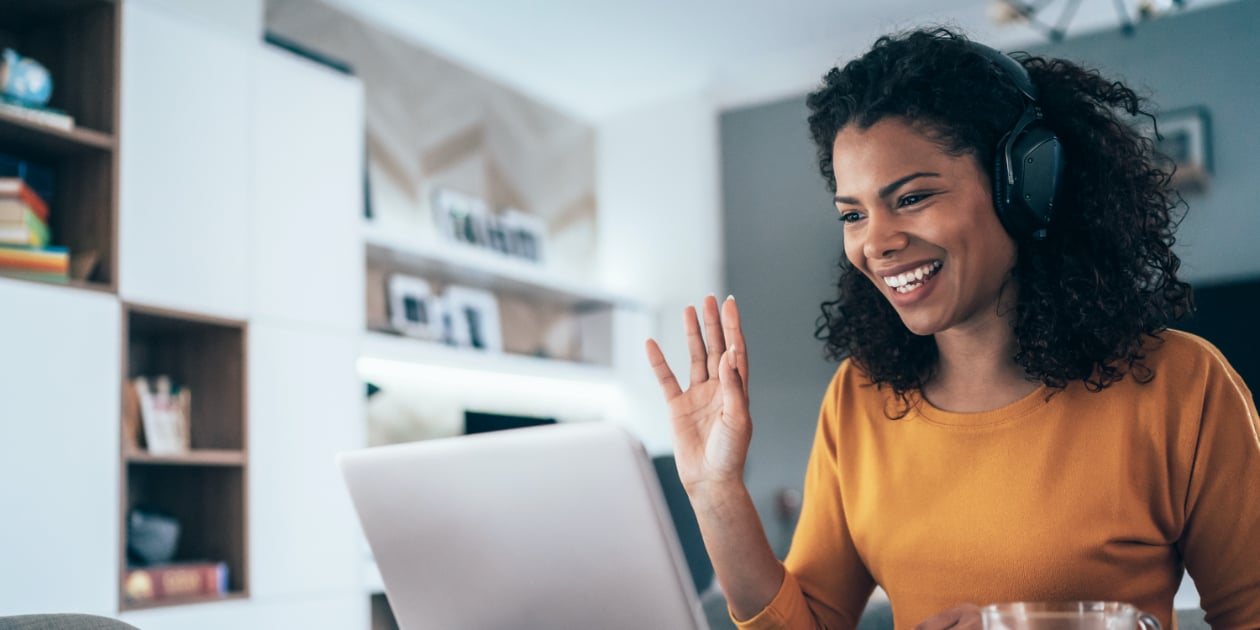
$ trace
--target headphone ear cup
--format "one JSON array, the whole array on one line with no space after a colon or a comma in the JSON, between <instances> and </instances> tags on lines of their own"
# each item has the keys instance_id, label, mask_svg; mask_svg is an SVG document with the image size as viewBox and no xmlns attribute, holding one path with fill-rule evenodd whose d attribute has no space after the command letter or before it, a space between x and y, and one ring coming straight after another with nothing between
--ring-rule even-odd
<instances>
[{"instance_id":1,"label":"headphone ear cup","mask_svg":"<svg viewBox=\"0 0 1260 630\"><path fill-rule=\"evenodd\" d=\"M1046 229L1050 224L1054 214L1054 208L1064 169L1064 158L1061 145L1056 134L1044 125L1034 123L1012 141L1009 147L1014 175L1014 185L1004 189L1004 200L1009 200L1005 208L1007 224L1022 236L1031 236L1035 239L1044 238Z\"/></svg>"},{"instance_id":2,"label":"headphone ear cup","mask_svg":"<svg viewBox=\"0 0 1260 630\"><path fill-rule=\"evenodd\" d=\"M1011 210L1007 201L1009 199L1010 187L1007 182L1007 171L1005 167L1005 155L1009 135L1003 137L999 143L995 152L992 173L992 188L993 204L997 215L1002 225L1012 237L1017 236L1010 216Z\"/></svg>"}]
</instances>

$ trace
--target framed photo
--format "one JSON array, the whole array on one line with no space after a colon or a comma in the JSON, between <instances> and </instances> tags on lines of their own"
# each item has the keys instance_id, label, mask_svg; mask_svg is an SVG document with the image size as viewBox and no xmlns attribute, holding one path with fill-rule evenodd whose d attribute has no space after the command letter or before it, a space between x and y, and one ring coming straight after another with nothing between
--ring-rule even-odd
<instances>
[{"instance_id":1,"label":"framed photo","mask_svg":"<svg viewBox=\"0 0 1260 630\"><path fill-rule=\"evenodd\" d=\"M391 327L405 335L425 339L436 340L443 338L443 305L433 292L429 283L421 278L394 273L388 281L389 312Z\"/></svg>"},{"instance_id":2,"label":"framed photo","mask_svg":"<svg viewBox=\"0 0 1260 630\"><path fill-rule=\"evenodd\" d=\"M448 286L444 295L445 307L450 320L451 341L454 345L496 352L503 351L503 339L498 302L494 294L488 291L455 285Z\"/></svg>"},{"instance_id":3,"label":"framed photo","mask_svg":"<svg viewBox=\"0 0 1260 630\"><path fill-rule=\"evenodd\" d=\"M541 217L518 210L509 208L504 212L499 224L506 235L506 253L513 256L536 262L542 262L544 245L547 229L547 224Z\"/></svg>"},{"instance_id":4,"label":"framed photo","mask_svg":"<svg viewBox=\"0 0 1260 630\"><path fill-rule=\"evenodd\" d=\"M490 224L494 217L484 200L454 190L437 188L432 191L431 203L435 220L438 226L438 231L444 239L470 244L481 247L491 247Z\"/></svg>"},{"instance_id":5,"label":"framed photo","mask_svg":"<svg viewBox=\"0 0 1260 630\"><path fill-rule=\"evenodd\" d=\"M1164 112L1157 116L1158 138L1151 134L1156 151L1169 167L1175 167L1171 184L1181 192L1200 192L1207 189L1212 171L1211 140L1211 129L1209 111L1204 107L1196 106Z\"/></svg>"},{"instance_id":6,"label":"framed photo","mask_svg":"<svg viewBox=\"0 0 1260 630\"><path fill-rule=\"evenodd\" d=\"M133 379L132 384L137 397L146 450L151 453L160 455L185 453L191 448L189 424L190 404L190 393L188 389L173 386L169 376L159 375L151 381L148 377L140 376Z\"/></svg>"}]
</instances>

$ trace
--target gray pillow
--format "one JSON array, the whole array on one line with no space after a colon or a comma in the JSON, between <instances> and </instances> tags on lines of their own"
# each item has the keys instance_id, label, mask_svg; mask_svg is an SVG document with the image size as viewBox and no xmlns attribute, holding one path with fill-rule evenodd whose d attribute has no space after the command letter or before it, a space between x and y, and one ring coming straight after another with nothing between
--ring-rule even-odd
<instances>
[{"instance_id":1,"label":"gray pillow","mask_svg":"<svg viewBox=\"0 0 1260 630\"><path fill-rule=\"evenodd\" d=\"M118 620L100 616L80 614L38 614L17 616L0 617L0 630L138 630L133 626Z\"/></svg>"}]
</instances>

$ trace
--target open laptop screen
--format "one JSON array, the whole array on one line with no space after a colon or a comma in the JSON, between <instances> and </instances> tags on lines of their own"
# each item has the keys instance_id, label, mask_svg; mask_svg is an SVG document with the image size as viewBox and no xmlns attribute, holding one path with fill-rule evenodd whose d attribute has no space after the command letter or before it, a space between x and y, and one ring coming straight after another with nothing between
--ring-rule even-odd
<instances>
[{"instance_id":1,"label":"open laptop screen","mask_svg":"<svg viewBox=\"0 0 1260 630\"><path fill-rule=\"evenodd\" d=\"M619 427L603 423L569 423L367 449L340 455L339 461L356 509L380 570L392 608L402 629L482 629L635 628L701 629L707 626L651 462L639 442Z\"/></svg>"}]
</instances>

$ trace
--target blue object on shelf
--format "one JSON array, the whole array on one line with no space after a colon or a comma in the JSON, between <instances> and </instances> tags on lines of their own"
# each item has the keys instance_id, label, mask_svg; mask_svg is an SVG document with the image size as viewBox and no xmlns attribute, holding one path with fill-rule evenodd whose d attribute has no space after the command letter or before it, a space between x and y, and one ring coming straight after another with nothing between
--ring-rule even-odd
<instances>
[{"instance_id":1,"label":"blue object on shelf","mask_svg":"<svg viewBox=\"0 0 1260 630\"><path fill-rule=\"evenodd\" d=\"M0 177L15 177L23 180L47 204L52 205L55 194L55 178L54 171L49 167L43 164L35 163L12 154L0 152Z\"/></svg>"},{"instance_id":2,"label":"blue object on shelf","mask_svg":"<svg viewBox=\"0 0 1260 630\"><path fill-rule=\"evenodd\" d=\"M129 562L139 565L152 565L165 563L172 560L177 550L181 524L174 518L166 515L133 508L128 515L127 532L127 549Z\"/></svg>"},{"instance_id":3,"label":"blue object on shelf","mask_svg":"<svg viewBox=\"0 0 1260 630\"><path fill-rule=\"evenodd\" d=\"M44 106L49 102L52 93L53 81L47 69L39 62L27 57L23 57L10 48L5 48L2 53L2 63L0 63L0 93L21 104L36 106Z\"/></svg>"}]
</instances>

